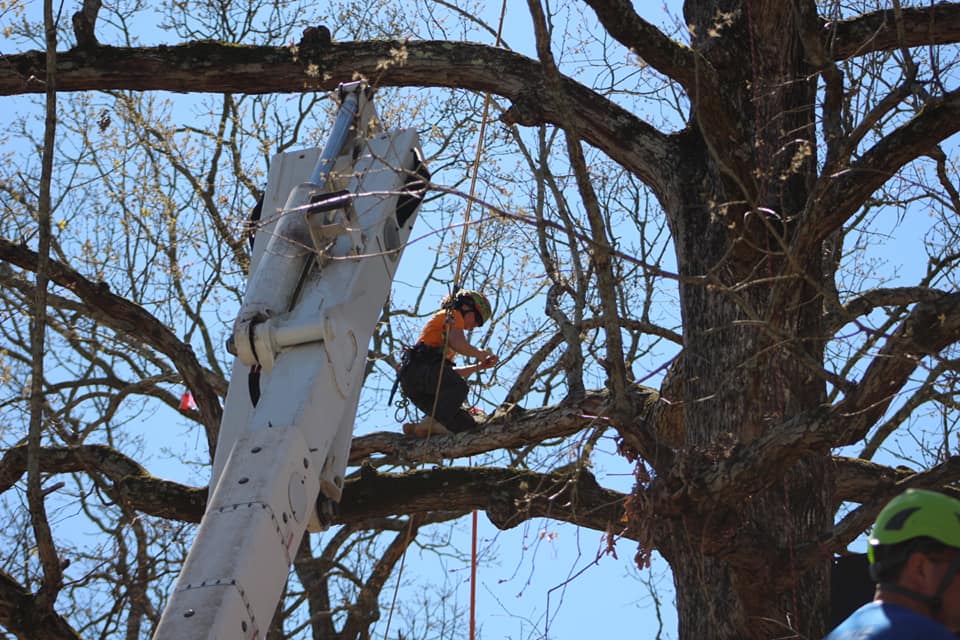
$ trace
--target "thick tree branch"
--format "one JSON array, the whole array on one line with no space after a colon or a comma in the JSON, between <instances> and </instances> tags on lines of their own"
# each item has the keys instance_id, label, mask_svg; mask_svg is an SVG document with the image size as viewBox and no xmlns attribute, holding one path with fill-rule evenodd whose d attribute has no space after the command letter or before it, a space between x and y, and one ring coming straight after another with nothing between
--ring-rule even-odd
<instances>
[{"instance_id":1,"label":"thick tree branch","mask_svg":"<svg viewBox=\"0 0 960 640\"><path fill-rule=\"evenodd\" d=\"M347 480L337 522L341 524L351 524L382 516L448 511L485 510L496 527L509 528L535 517L548 517L602 531L619 530L626 495L600 486L589 471L581 469L573 473L539 473L510 469L446 468L397 474L382 474L364 465L359 473ZM99 445L44 449L41 453L41 468L46 473L98 472L113 482L111 494L122 500L128 508L158 517L196 523L201 520L208 493L206 488L194 488L150 476L138 464L111 448ZM0 493L10 488L25 472L26 448L22 446L7 451L0 463Z\"/></svg>"},{"instance_id":2,"label":"thick tree branch","mask_svg":"<svg viewBox=\"0 0 960 640\"><path fill-rule=\"evenodd\" d=\"M169 357L172 362L193 394L200 411L200 420L204 427L211 458L215 449L221 414L220 399L215 388L208 382L208 372L199 362L190 345L178 339L169 328L140 306L110 292L105 284L91 281L69 267L52 259L49 264L49 280L72 292L83 302L97 321L117 331L131 335ZM37 268L37 254L24 245L14 243L0 237L0 259L32 272Z\"/></svg>"},{"instance_id":3,"label":"thick tree branch","mask_svg":"<svg viewBox=\"0 0 960 640\"><path fill-rule=\"evenodd\" d=\"M899 169L913 160L928 153L930 149L960 130L960 91L953 91L941 98L930 101L915 117L883 138L847 168L819 179L808 202L804 226L809 227L798 234L797 255L805 255L853 216L867 198L878 189Z\"/></svg>"},{"instance_id":4,"label":"thick tree branch","mask_svg":"<svg viewBox=\"0 0 960 640\"><path fill-rule=\"evenodd\" d=\"M395 515L455 509L484 510L494 525L501 529L512 528L531 518L547 517L604 532L613 531L628 538L632 534L621 531L626 495L601 487L591 473L584 469L574 473L538 473L513 469L471 468L450 467L402 474L381 474L365 466L359 477L346 483L339 521L346 524L378 515Z\"/></svg>"},{"instance_id":5,"label":"thick tree branch","mask_svg":"<svg viewBox=\"0 0 960 640\"><path fill-rule=\"evenodd\" d=\"M745 144L742 125L738 118L741 111L724 91L716 69L695 51L676 43L638 15L629 0L584 0L594 11L608 33L658 71L681 85L691 102L692 111L696 116L701 134L719 164L745 191L744 196L750 199L756 197L755 180L752 172L750 146Z\"/></svg>"},{"instance_id":6,"label":"thick tree branch","mask_svg":"<svg viewBox=\"0 0 960 640\"><path fill-rule=\"evenodd\" d=\"M832 550L838 551L844 547L869 528L879 511L890 499L909 488L926 488L944 490L946 485L956 483L960 473L960 456L953 456L942 463L928 470L917 473L912 472L893 483L886 482L874 488L868 499L861 498L861 506L847 514L842 520L835 525L829 536L832 543ZM960 491L953 490L960 498Z\"/></svg>"},{"instance_id":7,"label":"thick tree branch","mask_svg":"<svg viewBox=\"0 0 960 640\"><path fill-rule=\"evenodd\" d=\"M696 95L705 80L709 81L713 92L718 85L713 71L698 55L695 51L667 37L662 31L639 16L634 9L633 3L627 0L584 0L583 2L592 8L602 25L610 35L656 70L681 84L689 95Z\"/></svg>"},{"instance_id":8,"label":"thick tree branch","mask_svg":"<svg viewBox=\"0 0 960 640\"><path fill-rule=\"evenodd\" d=\"M113 483L113 494L129 502L130 508L159 517L190 522L199 522L205 506L207 491L206 487L198 489L154 477L135 461L111 447L104 445L79 445L68 447L47 447L41 450L40 465L43 472L48 474L81 472L102 474ZM0 461L0 493L9 489L21 478L26 468L26 447L22 445L7 450Z\"/></svg>"},{"instance_id":9,"label":"thick tree branch","mask_svg":"<svg viewBox=\"0 0 960 640\"><path fill-rule=\"evenodd\" d=\"M842 140L843 75L827 49L827 44L822 37L823 29L819 18L816 14L817 8L814 2L800 2L795 8L798 14L799 35L803 44L806 58L815 68L819 69L824 83L824 93L822 113L822 126L826 149L825 166L834 166L839 153Z\"/></svg>"},{"instance_id":10,"label":"thick tree branch","mask_svg":"<svg viewBox=\"0 0 960 640\"><path fill-rule=\"evenodd\" d=\"M0 625L20 640L81 640L82 636L72 629L63 617L38 605L37 596L31 593L5 572L0 571Z\"/></svg>"},{"instance_id":11,"label":"thick tree branch","mask_svg":"<svg viewBox=\"0 0 960 640\"><path fill-rule=\"evenodd\" d=\"M480 429L453 435L435 436L425 439L413 439L397 434L379 432L353 439L349 463L356 464L373 455L383 454L389 463L437 463L447 460L467 457L502 448L513 448L539 443L546 439L566 436L599 424L608 424L617 430L624 444L648 461L655 468L667 468L672 460L672 451L657 438L658 426L653 422L660 414L654 410L660 401L659 394L653 389L634 384L628 391L631 421L618 421L608 413L610 398L609 391L588 391L582 400L574 404L566 404L538 409L516 409L501 416L496 416Z\"/></svg>"},{"instance_id":12,"label":"thick tree branch","mask_svg":"<svg viewBox=\"0 0 960 640\"><path fill-rule=\"evenodd\" d=\"M898 306L906 306L921 302L933 302L942 298L947 293L941 290L924 287L897 287L868 290L849 300L841 309L833 310L825 314L823 325L826 335L832 335L846 324L870 313L879 307Z\"/></svg>"},{"instance_id":13,"label":"thick tree branch","mask_svg":"<svg viewBox=\"0 0 960 640\"><path fill-rule=\"evenodd\" d=\"M854 443L865 437L870 427L878 421L925 357L938 355L941 350L960 339L960 293L950 293L935 301L918 303L876 355L854 389L847 393L846 397L831 409L831 423L828 429L835 447Z\"/></svg>"},{"instance_id":14,"label":"thick tree branch","mask_svg":"<svg viewBox=\"0 0 960 640\"><path fill-rule=\"evenodd\" d=\"M843 552L851 542L870 528L878 513L889 500L909 488L925 488L951 492L960 498L960 491L947 485L955 484L960 475L960 456L954 456L934 468L918 473L908 471L887 469L878 483L862 493L858 499L861 505L849 513L819 540L799 542L793 552L795 573L802 573L836 553ZM781 581L781 585L789 587L791 577L785 576Z\"/></svg>"},{"instance_id":15,"label":"thick tree branch","mask_svg":"<svg viewBox=\"0 0 960 640\"><path fill-rule=\"evenodd\" d=\"M82 10L74 14L72 18L73 28L78 47L94 47L98 45L95 33L95 27L97 16L102 5L101 0L83 0L83 5Z\"/></svg>"},{"instance_id":16,"label":"thick tree branch","mask_svg":"<svg viewBox=\"0 0 960 640\"><path fill-rule=\"evenodd\" d=\"M406 42L386 41L335 43L319 48L248 46L205 41L178 45L149 48L96 47L59 53L57 70L59 91L124 90L224 93L300 93L331 90L360 74L375 86L428 86L466 89L502 95L515 103L502 119L524 125L557 122L559 108L544 94L542 69L536 61L512 52L483 45L443 41ZM676 161L676 150L670 139L629 112L565 76L563 93L574 115L578 132L591 144L642 177L662 196L668 170ZM0 96L43 92L43 56L38 51L5 56L0 69Z\"/></svg>"},{"instance_id":17,"label":"thick tree branch","mask_svg":"<svg viewBox=\"0 0 960 640\"><path fill-rule=\"evenodd\" d=\"M831 52L834 60L842 60L876 51L884 51L896 49L902 46L912 47L953 43L960 41L960 3L937 2L925 7L902 8L903 41L899 38L893 9L873 12L848 20L823 24L822 35L825 48Z\"/></svg>"},{"instance_id":18,"label":"thick tree branch","mask_svg":"<svg viewBox=\"0 0 960 640\"><path fill-rule=\"evenodd\" d=\"M354 438L349 459L350 464L356 465L366 459L379 454L385 456L384 462L420 464L440 463L446 460L468 457L500 448L515 448L538 443L546 439L567 436L580 431L594 424L597 416L583 412L585 406L599 408L601 398L588 396L586 401L576 406L563 406L540 409L516 410L503 419L496 419L483 428L458 434L442 435L433 435L428 438L410 438L397 433L379 432Z\"/></svg>"},{"instance_id":19,"label":"thick tree branch","mask_svg":"<svg viewBox=\"0 0 960 640\"><path fill-rule=\"evenodd\" d=\"M844 502L853 502L860 503L879 492L887 493L898 482L917 472L905 467L890 467L858 458L837 456L833 458L835 481L834 499L837 504Z\"/></svg>"},{"instance_id":20,"label":"thick tree branch","mask_svg":"<svg viewBox=\"0 0 960 640\"><path fill-rule=\"evenodd\" d=\"M810 452L825 451L861 440L882 415L924 357L937 355L940 350L960 339L960 292L943 296L935 302L918 304L881 349L859 382L842 401L829 408L822 408L788 420L746 445L738 447L723 457L695 451L684 457L668 475L656 481L661 495L673 495L679 490L702 501L706 495L715 506L721 503L732 504L768 487L780 477L776 474L789 467L803 455Z\"/></svg>"}]
</instances>

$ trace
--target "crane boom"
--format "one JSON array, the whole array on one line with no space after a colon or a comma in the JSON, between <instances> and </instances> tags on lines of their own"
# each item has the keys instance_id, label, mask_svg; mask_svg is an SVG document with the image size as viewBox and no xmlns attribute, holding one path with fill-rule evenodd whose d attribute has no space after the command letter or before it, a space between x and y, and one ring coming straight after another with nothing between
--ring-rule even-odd
<instances>
[{"instance_id":1,"label":"crane boom","mask_svg":"<svg viewBox=\"0 0 960 640\"><path fill-rule=\"evenodd\" d=\"M263 639L280 600L293 559L305 531L324 529L340 499L369 342L386 299L428 179L415 129L381 131L368 86L353 82L339 89L341 105L326 148L279 154L272 160L247 290L228 348L236 355L215 454L210 497L196 537L155 632L154 640Z\"/></svg>"}]
</instances>

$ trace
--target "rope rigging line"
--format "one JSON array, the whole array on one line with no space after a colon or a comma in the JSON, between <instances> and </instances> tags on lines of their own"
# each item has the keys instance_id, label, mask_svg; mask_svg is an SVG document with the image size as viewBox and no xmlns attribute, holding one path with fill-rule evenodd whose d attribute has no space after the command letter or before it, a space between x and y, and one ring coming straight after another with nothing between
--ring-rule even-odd
<instances>
[{"instance_id":1,"label":"rope rigging line","mask_svg":"<svg viewBox=\"0 0 960 640\"><path fill-rule=\"evenodd\" d=\"M460 287L464 250L467 243L467 234L470 227L469 221L476 190L480 161L482 154L486 128L489 117L491 95L488 91L484 97L484 101L474 158L469 168L471 175L470 187L464 214L464 219L451 291L451 296L455 296ZM475 508L472 513L470 587L469 640L474 640L476 635L476 607L478 515ZM502 43L502 32L505 19L507 0L502 0L495 46L500 47ZM430 417L434 418L438 401L443 372L443 367L441 366L434 395L434 401ZM448 346L449 332L444 332L444 339L440 356L445 359ZM428 428L426 439L430 438L432 431ZM478 236L481 228L478 224ZM446 310L449 315L453 310Z\"/></svg>"},{"instance_id":2,"label":"rope rigging line","mask_svg":"<svg viewBox=\"0 0 960 640\"><path fill-rule=\"evenodd\" d=\"M455 295L460 286L460 282L464 250L466 246L471 210L474 199L487 122L488 122L491 99L489 91L485 97L474 158L469 168L471 176L469 195L465 209L451 295ZM478 514L474 508L472 515L469 633L469 639L474 640L476 631L476 584L477 564ZM412 525L408 530L406 544L402 555L393 597L389 610L387 626L384 635L385 640L389 631L389 622L392 618L403 569L405 556L412 534ZM507 0L502 0L495 46L500 47L502 43L502 32L505 19ZM434 395L434 402L429 418L434 419L444 367L441 366ZM445 359L448 346L449 332L445 332L440 357ZM430 438L433 429L427 429L426 440Z\"/></svg>"},{"instance_id":3,"label":"rope rigging line","mask_svg":"<svg viewBox=\"0 0 960 640\"><path fill-rule=\"evenodd\" d=\"M414 518L411 516L408 521L405 536L404 547L400 557L397 578L395 585L384 631L384 640L388 639L389 630L393 615L398 594L401 579L405 563L406 551L413 537L413 528Z\"/></svg>"},{"instance_id":4,"label":"rope rigging line","mask_svg":"<svg viewBox=\"0 0 960 640\"><path fill-rule=\"evenodd\" d=\"M474 160L469 195L465 210L460 249L458 255L454 283L456 287L459 283L464 249L469 225L470 213L475 195L476 183L491 99L489 91L484 97L484 105ZM478 556L477 548L478 532L478 513L475 508L472 512L471 545L470 597L469 640L475 640L476 628L476 599ZM500 47L503 27L506 10L506 0L502 1L495 47ZM478 238L482 227L478 226L477 232Z\"/></svg>"},{"instance_id":5,"label":"rope rigging line","mask_svg":"<svg viewBox=\"0 0 960 640\"><path fill-rule=\"evenodd\" d=\"M470 185L464 215L460 240L451 293L455 294L460 287L464 250L467 243L467 236L470 226L470 217L475 195L480 163L491 102L491 92L485 92L484 100L474 157L469 169L471 173ZM505 17L507 0L503 0L501 6L495 44L495 47L500 47L502 43L502 33ZM447 343L447 334L444 334L443 352L446 353ZM477 225L478 235L482 229L482 225ZM434 413L436 408L436 396L435 394ZM438 377L438 390L440 382Z\"/></svg>"}]
</instances>

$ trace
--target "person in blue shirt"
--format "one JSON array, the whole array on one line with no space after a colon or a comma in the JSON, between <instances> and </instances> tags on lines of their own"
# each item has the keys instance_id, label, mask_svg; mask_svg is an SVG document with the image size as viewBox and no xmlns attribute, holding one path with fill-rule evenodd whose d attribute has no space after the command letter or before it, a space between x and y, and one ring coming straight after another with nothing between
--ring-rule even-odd
<instances>
[{"instance_id":1,"label":"person in blue shirt","mask_svg":"<svg viewBox=\"0 0 960 640\"><path fill-rule=\"evenodd\" d=\"M858 609L826 636L825 640L955 640L960 629L960 501L939 492L909 489L886 504L878 516L869 539L868 555L871 577L877 584L874 600Z\"/></svg>"}]
</instances>

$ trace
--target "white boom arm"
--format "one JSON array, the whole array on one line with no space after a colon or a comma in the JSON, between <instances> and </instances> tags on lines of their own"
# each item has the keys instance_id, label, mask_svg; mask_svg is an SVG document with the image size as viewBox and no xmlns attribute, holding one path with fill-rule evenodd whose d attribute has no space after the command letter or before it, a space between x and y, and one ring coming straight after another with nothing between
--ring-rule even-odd
<instances>
[{"instance_id":1,"label":"white boom arm","mask_svg":"<svg viewBox=\"0 0 960 640\"><path fill-rule=\"evenodd\" d=\"M247 293L229 347L236 355L215 456L210 498L195 540L154 635L154 640L245 639L264 638L280 599L292 561L306 529L322 530L340 498L368 347L429 177L422 163L418 137L413 129L381 133L366 85L355 83L340 87L341 107L327 148L282 154L273 159L262 209L263 228L258 232Z\"/></svg>"}]
</instances>

